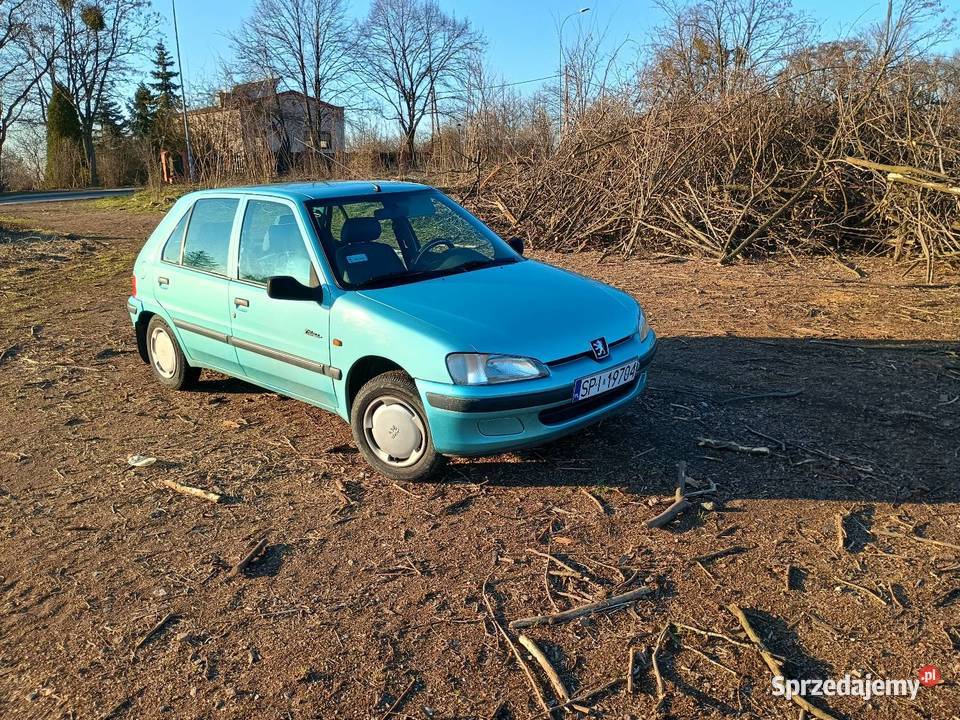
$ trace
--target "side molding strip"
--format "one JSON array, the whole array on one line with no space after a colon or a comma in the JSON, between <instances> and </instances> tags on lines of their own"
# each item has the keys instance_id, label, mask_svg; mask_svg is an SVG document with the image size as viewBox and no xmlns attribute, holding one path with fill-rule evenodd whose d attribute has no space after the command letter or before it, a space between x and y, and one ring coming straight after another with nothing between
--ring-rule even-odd
<instances>
[{"instance_id":1,"label":"side molding strip","mask_svg":"<svg viewBox=\"0 0 960 720\"><path fill-rule=\"evenodd\" d=\"M200 335L204 337L226 343L238 348L242 349L330 377L335 380L339 380L343 377L340 369L267 347L263 345L244 340L191 323L185 321L175 320L174 324L177 328Z\"/></svg>"}]
</instances>

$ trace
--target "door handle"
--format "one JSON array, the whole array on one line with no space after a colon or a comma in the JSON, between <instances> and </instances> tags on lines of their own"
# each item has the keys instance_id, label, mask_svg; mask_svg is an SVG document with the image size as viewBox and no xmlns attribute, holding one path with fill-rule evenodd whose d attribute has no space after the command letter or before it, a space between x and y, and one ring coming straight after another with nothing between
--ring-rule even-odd
<instances>
[{"instance_id":1,"label":"door handle","mask_svg":"<svg viewBox=\"0 0 960 720\"><path fill-rule=\"evenodd\" d=\"M249 301L244 298L236 297L234 301L235 306L240 307L249 307Z\"/></svg>"},{"instance_id":2,"label":"door handle","mask_svg":"<svg viewBox=\"0 0 960 720\"><path fill-rule=\"evenodd\" d=\"M159 276L157 279L158 285L163 286L168 286L170 282L168 278L163 276Z\"/></svg>"}]
</instances>

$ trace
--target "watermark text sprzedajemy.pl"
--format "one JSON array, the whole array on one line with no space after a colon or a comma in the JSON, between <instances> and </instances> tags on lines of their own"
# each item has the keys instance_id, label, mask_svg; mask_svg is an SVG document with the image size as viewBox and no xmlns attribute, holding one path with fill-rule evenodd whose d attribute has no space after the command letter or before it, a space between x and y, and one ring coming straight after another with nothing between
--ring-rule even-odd
<instances>
[{"instance_id":1,"label":"watermark text sprzedajemy.pl","mask_svg":"<svg viewBox=\"0 0 960 720\"><path fill-rule=\"evenodd\" d=\"M932 687L941 681L939 670L933 665L920 668L917 679L893 679L875 678L869 673L862 677L855 677L848 674L838 679L788 679L782 676L772 677L773 695L791 699L795 696L850 696L862 698L866 701L874 697L891 696L908 697L914 701L921 685Z\"/></svg>"}]
</instances>

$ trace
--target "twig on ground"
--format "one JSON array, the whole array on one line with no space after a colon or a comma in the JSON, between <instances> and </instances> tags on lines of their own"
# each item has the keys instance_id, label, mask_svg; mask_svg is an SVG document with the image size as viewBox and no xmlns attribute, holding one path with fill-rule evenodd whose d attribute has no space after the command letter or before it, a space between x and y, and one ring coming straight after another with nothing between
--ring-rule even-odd
<instances>
[{"instance_id":1,"label":"twig on ground","mask_svg":"<svg viewBox=\"0 0 960 720\"><path fill-rule=\"evenodd\" d=\"M780 662L768 649L749 621L743 610L734 604L729 604L727 608L737 619L774 676L784 677L785 673ZM821 720L837 720L833 715L816 707L800 695L795 694L790 697L802 709Z\"/></svg>"},{"instance_id":2,"label":"twig on ground","mask_svg":"<svg viewBox=\"0 0 960 720\"><path fill-rule=\"evenodd\" d=\"M960 545L958 545L919 536L915 534L879 529L874 528L870 530L871 533L883 536L913 540L918 542L960 551Z\"/></svg>"},{"instance_id":3,"label":"twig on ground","mask_svg":"<svg viewBox=\"0 0 960 720\"><path fill-rule=\"evenodd\" d=\"M516 620L509 623L510 629L518 629L546 625L553 625L567 622L589 614L615 609L632 602L652 593L654 589L646 587L642 587L626 593L610 597L600 601L555 614L529 617Z\"/></svg>"},{"instance_id":4,"label":"twig on ground","mask_svg":"<svg viewBox=\"0 0 960 720\"><path fill-rule=\"evenodd\" d=\"M738 546L734 546L710 553L690 558L689 563L704 563L725 557L742 553L754 549L754 547Z\"/></svg>"},{"instance_id":5,"label":"twig on ground","mask_svg":"<svg viewBox=\"0 0 960 720\"><path fill-rule=\"evenodd\" d=\"M551 684L558 698L564 702L569 701L570 696L568 691L558 674L546 656L537 644L532 639L525 635L521 634L518 638L519 643L524 646L541 667Z\"/></svg>"},{"instance_id":6,"label":"twig on ground","mask_svg":"<svg viewBox=\"0 0 960 720\"><path fill-rule=\"evenodd\" d=\"M397 710L401 704L416 684L417 682L417 678L413 678L410 682L388 709L382 716L381 720L387 720L388 717L396 713Z\"/></svg>"},{"instance_id":7,"label":"twig on ground","mask_svg":"<svg viewBox=\"0 0 960 720\"><path fill-rule=\"evenodd\" d=\"M845 580L839 577L834 577L837 581L862 593L865 594L873 600L883 605L889 605L889 602L878 592L859 584Z\"/></svg>"},{"instance_id":8,"label":"twig on ground","mask_svg":"<svg viewBox=\"0 0 960 720\"><path fill-rule=\"evenodd\" d=\"M594 494L589 491L585 489L581 489L581 493L585 495L595 505L602 515L607 515L607 510L605 506Z\"/></svg>"},{"instance_id":9,"label":"twig on ground","mask_svg":"<svg viewBox=\"0 0 960 720\"><path fill-rule=\"evenodd\" d=\"M692 504L684 497L677 499L665 510L661 513L647 520L644 524L648 529L659 528L669 523L679 515L690 508Z\"/></svg>"},{"instance_id":10,"label":"twig on ground","mask_svg":"<svg viewBox=\"0 0 960 720\"><path fill-rule=\"evenodd\" d=\"M665 683L660 670L658 660L658 655L663 641L667 634L671 624L669 623L663 627L658 637L651 652L651 666L655 679L656 683L657 701L656 710L659 711L666 699L666 690Z\"/></svg>"},{"instance_id":11,"label":"twig on ground","mask_svg":"<svg viewBox=\"0 0 960 720\"><path fill-rule=\"evenodd\" d=\"M133 650L131 656L131 660L133 660L139 650L145 645L170 622L177 617L174 613L168 613L158 622L138 641Z\"/></svg>"},{"instance_id":12,"label":"twig on ground","mask_svg":"<svg viewBox=\"0 0 960 720\"><path fill-rule=\"evenodd\" d=\"M766 393L752 394L737 396L730 398L721 402L722 405L738 402L761 399L784 399L796 397L803 393L803 389L796 389L798 390L768 392Z\"/></svg>"},{"instance_id":13,"label":"twig on ground","mask_svg":"<svg viewBox=\"0 0 960 720\"><path fill-rule=\"evenodd\" d=\"M697 438L699 446L714 449L731 451L755 455L771 455L770 448L763 446L744 446L732 441L714 439L701 437Z\"/></svg>"},{"instance_id":14,"label":"twig on ground","mask_svg":"<svg viewBox=\"0 0 960 720\"><path fill-rule=\"evenodd\" d=\"M845 513L838 513L835 515L836 529L837 547L838 551L843 552L846 548L847 535L844 524L845 522Z\"/></svg>"},{"instance_id":15,"label":"twig on ground","mask_svg":"<svg viewBox=\"0 0 960 720\"><path fill-rule=\"evenodd\" d=\"M161 479L161 484L170 489L181 494L206 500L210 502L217 503L222 499L222 495L191 486L185 485L169 479Z\"/></svg>"},{"instance_id":16,"label":"twig on ground","mask_svg":"<svg viewBox=\"0 0 960 720\"><path fill-rule=\"evenodd\" d=\"M245 556L235 564L228 574L228 577L235 577L242 573L246 568L254 559L258 555L263 551L267 544L267 538L263 537L259 541Z\"/></svg>"},{"instance_id":17,"label":"twig on ground","mask_svg":"<svg viewBox=\"0 0 960 720\"><path fill-rule=\"evenodd\" d=\"M544 712L544 716L552 718L556 709L548 704L538 681L510 636L497 619L485 591L486 583L484 583L483 598L492 622L511 650L515 659L524 673L537 700Z\"/></svg>"}]
</instances>

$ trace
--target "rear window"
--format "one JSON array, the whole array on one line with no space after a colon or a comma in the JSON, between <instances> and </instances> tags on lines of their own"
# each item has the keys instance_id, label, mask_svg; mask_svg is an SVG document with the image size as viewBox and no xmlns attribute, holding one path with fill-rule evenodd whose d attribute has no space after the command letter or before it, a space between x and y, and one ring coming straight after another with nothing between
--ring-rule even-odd
<instances>
[{"instance_id":1,"label":"rear window","mask_svg":"<svg viewBox=\"0 0 960 720\"><path fill-rule=\"evenodd\" d=\"M168 262L178 264L180 259L180 252L185 229L189 218L190 213L188 211L178 223L165 244L162 255L162 260Z\"/></svg>"},{"instance_id":2,"label":"rear window","mask_svg":"<svg viewBox=\"0 0 960 720\"><path fill-rule=\"evenodd\" d=\"M230 236L239 200L223 198L199 199L194 206L187 229L183 252L183 266L222 275L226 275Z\"/></svg>"}]
</instances>

